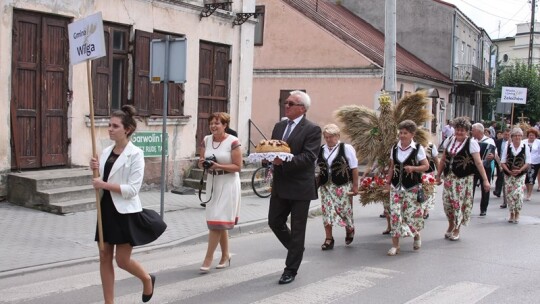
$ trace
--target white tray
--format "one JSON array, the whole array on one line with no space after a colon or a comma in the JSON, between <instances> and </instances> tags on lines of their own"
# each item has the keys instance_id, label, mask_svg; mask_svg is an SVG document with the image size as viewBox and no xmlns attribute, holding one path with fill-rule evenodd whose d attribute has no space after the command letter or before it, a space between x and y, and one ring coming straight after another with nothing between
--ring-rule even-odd
<instances>
[{"instance_id":1,"label":"white tray","mask_svg":"<svg viewBox=\"0 0 540 304\"><path fill-rule=\"evenodd\" d=\"M267 152L265 153L253 153L248 156L248 161L253 163L263 161L263 160L272 161L277 157L284 161L291 161L294 155L290 153L282 152Z\"/></svg>"}]
</instances>

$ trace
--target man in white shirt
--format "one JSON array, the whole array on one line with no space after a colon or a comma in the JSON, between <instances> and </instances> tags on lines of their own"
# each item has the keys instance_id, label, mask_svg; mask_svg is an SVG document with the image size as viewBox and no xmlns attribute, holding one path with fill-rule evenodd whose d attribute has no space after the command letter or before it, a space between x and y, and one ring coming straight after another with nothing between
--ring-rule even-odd
<instances>
[{"instance_id":1,"label":"man in white shirt","mask_svg":"<svg viewBox=\"0 0 540 304\"><path fill-rule=\"evenodd\" d=\"M494 120L493 122L492 120L491 125L489 128L490 135L492 139L496 139L496 126L497 124Z\"/></svg>"},{"instance_id":2,"label":"man in white shirt","mask_svg":"<svg viewBox=\"0 0 540 304\"><path fill-rule=\"evenodd\" d=\"M447 138L449 138L454 135L455 130L454 129L452 120L447 120L447 125L445 126L444 127L442 131L442 139L443 143Z\"/></svg>"},{"instance_id":3,"label":"man in white shirt","mask_svg":"<svg viewBox=\"0 0 540 304\"><path fill-rule=\"evenodd\" d=\"M474 139L479 143L480 147L480 155L482 159L484 168L489 182L491 183L491 180L494 166L493 161L496 157L497 153L495 143L493 139L489 137L484 135L484 126L480 123L474 123L471 128L471 133ZM486 216L487 208L489 204L489 199L490 191L484 191L482 188L481 191L480 216ZM475 174L474 180L473 195L474 196L475 191L477 183L482 180L479 174Z\"/></svg>"}]
</instances>

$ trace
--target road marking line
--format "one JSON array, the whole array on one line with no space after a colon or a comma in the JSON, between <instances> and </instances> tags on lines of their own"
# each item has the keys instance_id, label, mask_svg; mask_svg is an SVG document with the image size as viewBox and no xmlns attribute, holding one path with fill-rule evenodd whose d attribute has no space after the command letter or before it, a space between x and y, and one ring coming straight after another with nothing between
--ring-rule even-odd
<instances>
[{"instance_id":1,"label":"road marking line","mask_svg":"<svg viewBox=\"0 0 540 304\"><path fill-rule=\"evenodd\" d=\"M92 286L101 285L100 271L95 271L76 274L69 276L65 276L50 280L12 287L0 290L1 297L0 303L11 303L19 301L35 299L56 293L66 293ZM184 254L178 259L163 258L145 261L143 266L152 273L162 271L184 267L190 265L199 265L206 254L206 250L201 250ZM117 282L126 279L134 277L125 271L115 267L115 277ZM99 263L96 263L96 269L99 269ZM216 256L220 256L221 252L217 252ZM75 273L77 265L73 267Z\"/></svg>"},{"instance_id":2,"label":"road marking line","mask_svg":"<svg viewBox=\"0 0 540 304\"><path fill-rule=\"evenodd\" d=\"M464 281L451 285L445 286L441 285L418 297L407 302L406 304L438 303L439 304L452 304L456 303L465 304L471 304L476 303L493 292L500 287L494 285L490 285Z\"/></svg>"},{"instance_id":3,"label":"road marking line","mask_svg":"<svg viewBox=\"0 0 540 304\"><path fill-rule=\"evenodd\" d=\"M365 289L375 286L377 282L373 282L374 279L388 279L401 272L377 268L365 267L360 270L351 270L308 285L285 292L254 302L258 304L269 304L294 303L311 304L320 303L339 302L339 299L343 298Z\"/></svg>"},{"instance_id":4,"label":"road marking line","mask_svg":"<svg viewBox=\"0 0 540 304\"><path fill-rule=\"evenodd\" d=\"M179 300L185 299L231 286L281 271L284 263L283 259L270 259L268 260L254 263L238 267L229 268L224 271L212 271L208 274L203 275L199 275L199 277L187 280L183 280L169 285L161 286L157 282L155 294L151 301L158 303L178 303ZM126 304L137 303L140 301L141 294L139 290L138 292L115 298L115 303L119 304L128 303ZM302 262L304 265L307 261ZM103 303L97 302L93 304Z\"/></svg>"}]
</instances>

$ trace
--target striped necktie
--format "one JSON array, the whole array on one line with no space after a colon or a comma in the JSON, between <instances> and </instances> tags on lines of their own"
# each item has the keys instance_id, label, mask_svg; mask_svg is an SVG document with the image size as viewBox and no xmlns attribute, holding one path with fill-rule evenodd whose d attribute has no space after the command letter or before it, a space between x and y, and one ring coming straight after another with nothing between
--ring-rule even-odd
<instances>
[{"instance_id":1,"label":"striped necktie","mask_svg":"<svg viewBox=\"0 0 540 304\"><path fill-rule=\"evenodd\" d=\"M294 122L293 120L289 120L288 123L288 124L283 137L283 141L286 141L288 139L292 129L292 124L293 126Z\"/></svg>"}]
</instances>

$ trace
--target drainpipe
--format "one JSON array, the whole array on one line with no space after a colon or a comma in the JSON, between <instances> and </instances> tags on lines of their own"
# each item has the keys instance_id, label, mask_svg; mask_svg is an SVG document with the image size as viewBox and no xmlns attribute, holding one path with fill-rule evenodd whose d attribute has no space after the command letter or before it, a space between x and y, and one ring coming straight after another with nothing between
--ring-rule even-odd
<instances>
[{"instance_id":1,"label":"drainpipe","mask_svg":"<svg viewBox=\"0 0 540 304\"><path fill-rule=\"evenodd\" d=\"M454 74L455 52L455 40L456 42L455 32L457 20L457 14L455 10L454 11L453 21L452 28L451 57L451 71L450 75L452 82L452 84L451 95L454 100L452 100L452 105L450 108L450 117L453 118L456 105L457 102L455 85Z\"/></svg>"}]
</instances>

